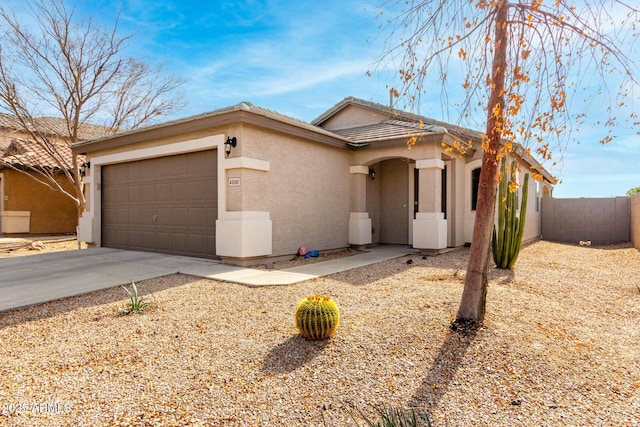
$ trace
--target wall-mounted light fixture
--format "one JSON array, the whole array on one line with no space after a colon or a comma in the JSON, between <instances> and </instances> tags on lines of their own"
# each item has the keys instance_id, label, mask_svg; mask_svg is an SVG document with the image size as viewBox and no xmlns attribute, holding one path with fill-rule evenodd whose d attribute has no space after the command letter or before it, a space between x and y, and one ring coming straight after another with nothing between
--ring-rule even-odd
<instances>
[{"instance_id":1,"label":"wall-mounted light fixture","mask_svg":"<svg viewBox=\"0 0 640 427\"><path fill-rule=\"evenodd\" d=\"M91 164L89 163L91 162L85 162L81 164L80 171L81 176L83 177L85 176L88 169L90 169Z\"/></svg>"},{"instance_id":2,"label":"wall-mounted light fixture","mask_svg":"<svg viewBox=\"0 0 640 427\"><path fill-rule=\"evenodd\" d=\"M375 178L375 175L376 173L374 169L373 168L369 168L369 175L372 180L376 179Z\"/></svg>"},{"instance_id":3,"label":"wall-mounted light fixture","mask_svg":"<svg viewBox=\"0 0 640 427\"><path fill-rule=\"evenodd\" d=\"M227 157L230 155L232 146L233 147L236 147L237 143L237 141L236 137L228 137L225 143L224 142L225 148L225 152Z\"/></svg>"}]
</instances>

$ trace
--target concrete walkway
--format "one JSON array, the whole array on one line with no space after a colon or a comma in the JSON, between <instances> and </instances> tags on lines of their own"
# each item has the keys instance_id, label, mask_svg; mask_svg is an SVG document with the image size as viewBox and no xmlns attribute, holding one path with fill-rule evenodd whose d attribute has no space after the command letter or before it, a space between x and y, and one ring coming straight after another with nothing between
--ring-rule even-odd
<instances>
[{"instance_id":1,"label":"concrete walkway","mask_svg":"<svg viewBox=\"0 0 640 427\"><path fill-rule=\"evenodd\" d=\"M0 259L0 311L36 304L116 286L176 273L185 274L251 286L287 285L399 257L416 251L405 246L376 246L363 254L281 270L260 270L226 265L216 261L202 259L106 248L95 248Z\"/></svg>"}]
</instances>

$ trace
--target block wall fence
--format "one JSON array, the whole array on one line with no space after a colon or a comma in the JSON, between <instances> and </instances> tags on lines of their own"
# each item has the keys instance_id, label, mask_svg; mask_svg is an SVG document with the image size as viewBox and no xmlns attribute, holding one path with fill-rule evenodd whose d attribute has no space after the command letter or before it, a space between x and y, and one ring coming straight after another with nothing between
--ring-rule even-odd
<instances>
[{"instance_id":1,"label":"block wall fence","mask_svg":"<svg viewBox=\"0 0 640 427\"><path fill-rule=\"evenodd\" d=\"M631 240L632 243L635 248L640 249L640 193L635 195L630 198L631 224L630 228Z\"/></svg>"},{"instance_id":2,"label":"block wall fence","mask_svg":"<svg viewBox=\"0 0 640 427\"><path fill-rule=\"evenodd\" d=\"M574 198L570 199L554 198L542 198L542 239L577 244L581 241L589 241L595 245L599 245L620 242L630 242L635 235L635 247L640 246L640 199L637 194L633 199L626 197L604 198Z\"/></svg>"}]
</instances>

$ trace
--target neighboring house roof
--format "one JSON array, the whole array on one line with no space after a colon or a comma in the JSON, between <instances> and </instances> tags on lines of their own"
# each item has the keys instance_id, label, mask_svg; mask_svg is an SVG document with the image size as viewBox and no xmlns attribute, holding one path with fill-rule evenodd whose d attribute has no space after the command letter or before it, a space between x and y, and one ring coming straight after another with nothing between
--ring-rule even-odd
<instances>
[{"instance_id":1,"label":"neighboring house roof","mask_svg":"<svg viewBox=\"0 0 640 427\"><path fill-rule=\"evenodd\" d=\"M17 167L21 166L47 168L59 168L60 166L53 159L51 155L41 145L29 140L13 139L9 145L4 150L0 156L1 163L6 163ZM70 167L72 165L73 155L70 146L64 143L52 143L53 147L63 162Z\"/></svg>"},{"instance_id":2,"label":"neighboring house roof","mask_svg":"<svg viewBox=\"0 0 640 427\"><path fill-rule=\"evenodd\" d=\"M0 162L17 167L22 166L48 168L60 168L59 164L55 162L51 155L43 145L28 139L28 135L16 117L5 113L0 113L0 132L8 137L4 140L0 139ZM35 117L34 125L53 140L48 142L65 165L72 166L73 154L68 144L63 141L68 141L69 137L66 120L52 117ZM109 132L109 128L91 124L82 124L79 130L80 139L93 138L104 135Z\"/></svg>"},{"instance_id":3,"label":"neighboring house roof","mask_svg":"<svg viewBox=\"0 0 640 427\"><path fill-rule=\"evenodd\" d=\"M46 135L69 139L69 132L66 120L60 118L43 116L45 117L33 117L34 127L38 129ZM110 129L108 127L86 123L79 126L78 135L80 140L99 137L108 133ZM21 133L25 133L22 126L15 116L4 113L0 113L0 131Z\"/></svg>"}]
</instances>

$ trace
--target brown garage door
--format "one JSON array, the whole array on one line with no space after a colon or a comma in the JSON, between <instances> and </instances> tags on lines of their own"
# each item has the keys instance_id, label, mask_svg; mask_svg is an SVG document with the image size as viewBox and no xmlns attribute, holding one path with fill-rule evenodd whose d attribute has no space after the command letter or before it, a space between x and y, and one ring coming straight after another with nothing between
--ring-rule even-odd
<instances>
[{"instance_id":1,"label":"brown garage door","mask_svg":"<svg viewBox=\"0 0 640 427\"><path fill-rule=\"evenodd\" d=\"M215 258L215 224L217 217L217 163L215 150L204 151L112 165L102 167L102 245L108 247L168 253L180 255Z\"/></svg>"}]
</instances>

